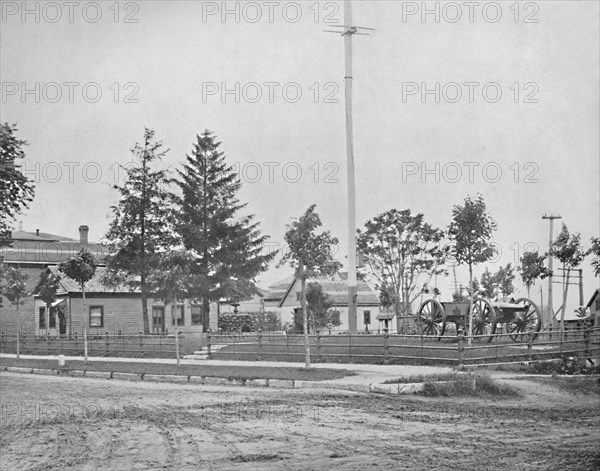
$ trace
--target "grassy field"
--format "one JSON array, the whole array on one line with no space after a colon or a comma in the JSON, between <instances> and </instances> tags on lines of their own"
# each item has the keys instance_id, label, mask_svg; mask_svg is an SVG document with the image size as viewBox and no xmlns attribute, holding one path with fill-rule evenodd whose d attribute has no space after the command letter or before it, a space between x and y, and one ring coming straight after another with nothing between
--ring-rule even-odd
<instances>
[{"instance_id":1,"label":"grassy field","mask_svg":"<svg viewBox=\"0 0 600 471\"><path fill-rule=\"evenodd\" d=\"M43 368L64 370L107 371L142 374L173 374L208 377L221 377L233 379L271 379L294 380L315 380L313 381L336 379L354 375L352 371L346 370L322 368L307 370L303 368L245 366L185 365L178 367L174 364L150 363L91 361L87 363L83 361L67 361L65 368L58 368L56 360L45 360L0 358L0 366L13 366L31 368Z\"/></svg>"}]
</instances>

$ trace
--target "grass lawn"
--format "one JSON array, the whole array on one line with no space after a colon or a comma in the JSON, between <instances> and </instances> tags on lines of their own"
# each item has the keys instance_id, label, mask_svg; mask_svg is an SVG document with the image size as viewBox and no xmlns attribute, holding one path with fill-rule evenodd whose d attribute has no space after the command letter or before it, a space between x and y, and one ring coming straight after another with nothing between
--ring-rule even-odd
<instances>
[{"instance_id":1,"label":"grass lawn","mask_svg":"<svg viewBox=\"0 0 600 471\"><path fill-rule=\"evenodd\" d=\"M270 379L293 380L308 380L315 381L336 379L354 375L353 371L337 369L311 369L307 370L303 368L246 366L184 365L178 367L174 364L148 363L89 361L86 365L84 361L69 360L64 368L59 368L56 360L21 359L7 358L0 358L0 366L13 366L31 368L39 368L58 369L67 371L72 370L107 371L142 374L175 374L208 377L221 377L233 379Z\"/></svg>"}]
</instances>

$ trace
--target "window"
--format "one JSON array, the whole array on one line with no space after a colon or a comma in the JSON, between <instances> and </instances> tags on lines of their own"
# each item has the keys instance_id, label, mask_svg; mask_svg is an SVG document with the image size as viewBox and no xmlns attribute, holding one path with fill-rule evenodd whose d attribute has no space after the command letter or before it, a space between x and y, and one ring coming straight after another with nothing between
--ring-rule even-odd
<instances>
[{"instance_id":1,"label":"window","mask_svg":"<svg viewBox=\"0 0 600 471\"><path fill-rule=\"evenodd\" d=\"M90 315L89 322L90 327L103 327L103 306L90 306L89 311Z\"/></svg>"},{"instance_id":2,"label":"window","mask_svg":"<svg viewBox=\"0 0 600 471\"><path fill-rule=\"evenodd\" d=\"M366 310L364 311L363 312L364 320L364 324L366 325L370 325L371 323L371 315L370 310Z\"/></svg>"},{"instance_id":3,"label":"window","mask_svg":"<svg viewBox=\"0 0 600 471\"><path fill-rule=\"evenodd\" d=\"M44 307L40 307L39 310L39 329L45 329L46 327L46 322L45 318L46 308Z\"/></svg>"},{"instance_id":4,"label":"window","mask_svg":"<svg viewBox=\"0 0 600 471\"><path fill-rule=\"evenodd\" d=\"M179 305L175 307L173 315L172 324L174 326L183 326L184 324L184 306L182 305Z\"/></svg>"},{"instance_id":5,"label":"window","mask_svg":"<svg viewBox=\"0 0 600 471\"><path fill-rule=\"evenodd\" d=\"M301 301L301 292L297 292L296 295L296 299L297 301Z\"/></svg>"},{"instance_id":6,"label":"window","mask_svg":"<svg viewBox=\"0 0 600 471\"><path fill-rule=\"evenodd\" d=\"M597 300L596 298L595 305L595 309L596 311L600 311L600 298L598 298Z\"/></svg>"},{"instance_id":7,"label":"window","mask_svg":"<svg viewBox=\"0 0 600 471\"><path fill-rule=\"evenodd\" d=\"M158 333L162 333L164 330L164 307L152 306L152 312L153 332Z\"/></svg>"},{"instance_id":8,"label":"window","mask_svg":"<svg viewBox=\"0 0 600 471\"><path fill-rule=\"evenodd\" d=\"M191 308L191 324L194 325L201 325L202 323L202 306L200 305L192 305Z\"/></svg>"}]
</instances>

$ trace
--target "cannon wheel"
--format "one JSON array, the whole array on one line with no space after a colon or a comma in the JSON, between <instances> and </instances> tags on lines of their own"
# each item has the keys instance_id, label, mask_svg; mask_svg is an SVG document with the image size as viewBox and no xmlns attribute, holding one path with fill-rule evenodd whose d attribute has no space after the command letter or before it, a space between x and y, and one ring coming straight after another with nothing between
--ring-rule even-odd
<instances>
[{"instance_id":1,"label":"cannon wheel","mask_svg":"<svg viewBox=\"0 0 600 471\"><path fill-rule=\"evenodd\" d=\"M443 307L437 300L429 299L424 302L418 309L416 321L418 329L421 335L429 335L441 337L445 331L446 323L446 315Z\"/></svg>"},{"instance_id":2,"label":"cannon wheel","mask_svg":"<svg viewBox=\"0 0 600 471\"><path fill-rule=\"evenodd\" d=\"M485 336L483 337L479 337L479 339L486 342L490 342L494 336L496 329L496 318L495 311L491 304L485 298L475 298L473 302L472 327L472 334L475 336Z\"/></svg>"},{"instance_id":3,"label":"cannon wheel","mask_svg":"<svg viewBox=\"0 0 600 471\"><path fill-rule=\"evenodd\" d=\"M523 306L523 310L515 315L513 319L506 323L506 331L514 342L526 342L530 333L533 333L533 339L537 338L537 332L539 332L541 328L541 314L534 302L526 298L520 298L514 303Z\"/></svg>"}]
</instances>

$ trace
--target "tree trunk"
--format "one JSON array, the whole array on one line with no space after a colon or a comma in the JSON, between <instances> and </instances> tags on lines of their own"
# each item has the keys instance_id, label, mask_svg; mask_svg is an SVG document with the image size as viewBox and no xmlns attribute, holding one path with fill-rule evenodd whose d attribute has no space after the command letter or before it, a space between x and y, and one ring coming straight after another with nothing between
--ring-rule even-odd
<instances>
[{"instance_id":1,"label":"tree trunk","mask_svg":"<svg viewBox=\"0 0 600 471\"><path fill-rule=\"evenodd\" d=\"M20 300L17 300L16 308L17 312L17 319L18 323L17 328L17 340L16 349L17 359L20 359L20 347L21 327L21 322L19 306L18 301Z\"/></svg>"},{"instance_id":2,"label":"tree trunk","mask_svg":"<svg viewBox=\"0 0 600 471\"><path fill-rule=\"evenodd\" d=\"M400 302L394 302L393 305L394 310L396 317L397 328L397 332L399 333L403 331L402 321L401 317L402 313L402 306ZM379 327L378 330L379 332Z\"/></svg>"},{"instance_id":3,"label":"tree trunk","mask_svg":"<svg viewBox=\"0 0 600 471\"><path fill-rule=\"evenodd\" d=\"M468 345L470 346L472 342L472 321L473 299L474 295L473 290L473 281L472 266L473 265L469 264L469 288L470 294L469 299L468 322Z\"/></svg>"},{"instance_id":4,"label":"tree trunk","mask_svg":"<svg viewBox=\"0 0 600 471\"><path fill-rule=\"evenodd\" d=\"M301 281L301 306L303 318L303 324L305 347L305 367L310 369L310 348L308 330L308 317L306 307L306 280L304 276L302 276Z\"/></svg>"},{"instance_id":5,"label":"tree trunk","mask_svg":"<svg viewBox=\"0 0 600 471\"><path fill-rule=\"evenodd\" d=\"M47 339L49 336L49 325L50 311L51 305L50 303L46 303L46 309L44 314L45 318L46 336ZM68 335L71 335L71 331L70 334Z\"/></svg>"},{"instance_id":6,"label":"tree trunk","mask_svg":"<svg viewBox=\"0 0 600 471\"><path fill-rule=\"evenodd\" d=\"M142 274L140 283L141 295L142 311L143 325L143 329L144 335L150 335L150 328L148 314L148 307L146 287L146 281L145 274Z\"/></svg>"},{"instance_id":7,"label":"tree trunk","mask_svg":"<svg viewBox=\"0 0 600 471\"><path fill-rule=\"evenodd\" d=\"M172 302L171 305L171 311L172 323L174 327L175 333L176 336L177 328L177 324L176 309L175 302Z\"/></svg>"},{"instance_id":8,"label":"tree trunk","mask_svg":"<svg viewBox=\"0 0 600 471\"><path fill-rule=\"evenodd\" d=\"M567 301L569 284L570 274L570 268L567 268L566 271L564 270L565 266L563 263L563 295L561 313L561 331L564 332L565 330L565 324L564 320L566 311L566 305ZM565 272L566 274L566 281L565 278Z\"/></svg>"},{"instance_id":9,"label":"tree trunk","mask_svg":"<svg viewBox=\"0 0 600 471\"><path fill-rule=\"evenodd\" d=\"M210 327L210 315L209 317L210 309L210 304L209 299L205 298L203 298L202 310L202 320L203 332L208 332L208 331Z\"/></svg>"},{"instance_id":10,"label":"tree trunk","mask_svg":"<svg viewBox=\"0 0 600 471\"><path fill-rule=\"evenodd\" d=\"M86 304L85 291L85 285L83 284L81 285L82 291L82 307L83 313L84 329L86 328L88 324L89 318L86 314L86 310L85 308ZM58 320L59 324L58 329L60 335L60 320Z\"/></svg>"}]
</instances>

